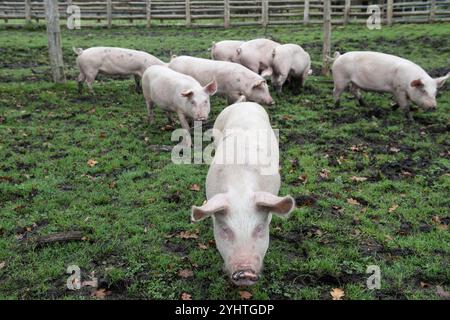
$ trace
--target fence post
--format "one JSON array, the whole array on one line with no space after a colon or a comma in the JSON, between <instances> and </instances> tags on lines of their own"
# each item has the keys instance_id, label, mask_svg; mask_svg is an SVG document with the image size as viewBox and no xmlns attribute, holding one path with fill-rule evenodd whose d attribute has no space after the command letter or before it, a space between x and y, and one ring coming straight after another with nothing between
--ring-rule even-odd
<instances>
[{"instance_id":1,"label":"fence post","mask_svg":"<svg viewBox=\"0 0 450 320\"><path fill-rule=\"evenodd\" d=\"M266 27L268 25L269 19L269 15L268 0L262 0L261 4L262 4L261 12L262 14L262 26Z\"/></svg>"},{"instance_id":2,"label":"fence post","mask_svg":"<svg viewBox=\"0 0 450 320\"><path fill-rule=\"evenodd\" d=\"M324 33L323 46L323 50L322 59L323 57L322 74L327 77L329 73L329 62L328 57L330 56L331 46L331 0L323 0L323 13Z\"/></svg>"},{"instance_id":3,"label":"fence post","mask_svg":"<svg viewBox=\"0 0 450 320\"><path fill-rule=\"evenodd\" d=\"M31 0L26 0L25 3L25 14L26 24L32 23L31 22Z\"/></svg>"},{"instance_id":4,"label":"fence post","mask_svg":"<svg viewBox=\"0 0 450 320\"><path fill-rule=\"evenodd\" d=\"M47 23L47 32L49 52L49 58L52 74L53 81L57 83L64 83L66 79L64 72L64 67L62 50L61 45L61 38L59 17L58 6L58 0L44 0L45 11Z\"/></svg>"},{"instance_id":5,"label":"fence post","mask_svg":"<svg viewBox=\"0 0 450 320\"><path fill-rule=\"evenodd\" d=\"M387 0L387 25L390 26L392 25L393 21L393 0Z\"/></svg>"},{"instance_id":6,"label":"fence post","mask_svg":"<svg viewBox=\"0 0 450 320\"><path fill-rule=\"evenodd\" d=\"M303 23L304 25L308 25L309 23L309 4L310 6L309 0L305 0L304 3L304 14Z\"/></svg>"},{"instance_id":7,"label":"fence post","mask_svg":"<svg viewBox=\"0 0 450 320\"><path fill-rule=\"evenodd\" d=\"M436 8L436 0L431 0L431 4L429 14L429 22L434 22L435 18Z\"/></svg>"},{"instance_id":8,"label":"fence post","mask_svg":"<svg viewBox=\"0 0 450 320\"><path fill-rule=\"evenodd\" d=\"M344 11L343 25L347 25L349 21L349 15L351 7L351 0L345 0Z\"/></svg>"},{"instance_id":9,"label":"fence post","mask_svg":"<svg viewBox=\"0 0 450 320\"><path fill-rule=\"evenodd\" d=\"M186 0L185 5L185 10L186 22L186 26L191 27L192 23L191 16L190 4L190 0Z\"/></svg>"},{"instance_id":10,"label":"fence post","mask_svg":"<svg viewBox=\"0 0 450 320\"><path fill-rule=\"evenodd\" d=\"M107 14L107 24L108 28L111 28L112 26L112 0L107 0L106 4Z\"/></svg>"},{"instance_id":11,"label":"fence post","mask_svg":"<svg viewBox=\"0 0 450 320\"><path fill-rule=\"evenodd\" d=\"M151 0L146 0L146 24L147 28L150 28L151 26Z\"/></svg>"},{"instance_id":12,"label":"fence post","mask_svg":"<svg viewBox=\"0 0 450 320\"><path fill-rule=\"evenodd\" d=\"M224 0L224 26L225 28L229 28L230 26L230 11L229 0Z\"/></svg>"}]
</instances>

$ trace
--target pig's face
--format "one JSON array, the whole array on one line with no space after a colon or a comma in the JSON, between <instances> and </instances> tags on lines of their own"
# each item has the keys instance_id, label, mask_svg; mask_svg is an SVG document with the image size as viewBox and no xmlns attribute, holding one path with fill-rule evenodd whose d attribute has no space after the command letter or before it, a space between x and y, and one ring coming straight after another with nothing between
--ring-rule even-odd
<instances>
[{"instance_id":1,"label":"pig's face","mask_svg":"<svg viewBox=\"0 0 450 320\"><path fill-rule=\"evenodd\" d=\"M430 78L431 79L418 79L411 81L409 90L408 91L408 95L411 100L412 101L419 106L425 109L436 109L437 103L436 101L437 85L435 80Z\"/></svg>"},{"instance_id":2,"label":"pig's face","mask_svg":"<svg viewBox=\"0 0 450 320\"><path fill-rule=\"evenodd\" d=\"M217 89L217 85L215 79L210 83L202 88L184 90L181 94L184 99L187 106L186 110L188 110L189 116L196 121L203 121L207 120L210 110L210 96L216 93Z\"/></svg>"},{"instance_id":3,"label":"pig's face","mask_svg":"<svg viewBox=\"0 0 450 320\"><path fill-rule=\"evenodd\" d=\"M231 281L237 285L244 286L252 285L259 279L263 264L264 257L269 246L269 229L272 213L283 216L288 216L295 206L294 201L290 196L284 197L279 197L266 192L256 192L245 196L231 193L219 194L208 200L206 204L201 207L192 207L192 220L197 221L211 215L214 223L214 234L216 245L224 261L225 270Z\"/></svg>"},{"instance_id":4,"label":"pig's face","mask_svg":"<svg viewBox=\"0 0 450 320\"><path fill-rule=\"evenodd\" d=\"M245 93L245 95L249 101L253 101L260 104L266 105L270 105L274 104L274 102L269 92L269 89L267 83L264 79L260 79L255 82L248 88L248 92Z\"/></svg>"}]
</instances>

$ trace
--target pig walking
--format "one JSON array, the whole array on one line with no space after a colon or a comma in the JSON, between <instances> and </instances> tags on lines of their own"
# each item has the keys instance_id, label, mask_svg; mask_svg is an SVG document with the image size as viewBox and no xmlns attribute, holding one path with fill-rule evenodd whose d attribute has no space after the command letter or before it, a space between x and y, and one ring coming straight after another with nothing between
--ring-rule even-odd
<instances>
[{"instance_id":1,"label":"pig walking","mask_svg":"<svg viewBox=\"0 0 450 320\"><path fill-rule=\"evenodd\" d=\"M167 115L171 112L176 112L183 128L189 132L190 127L188 123L187 118L199 121L207 120L210 110L210 96L214 94L217 90L217 84L215 80L203 87L192 77L174 71L165 66L159 66L155 65L148 68L144 73L142 80L142 87L147 106L148 118L150 123L154 121L153 104L155 104L165 111ZM189 136L186 141L188 146L192 145Z\"/></svg>"},{"instance_id":2,"label":"pig walking","mask_svg":"<svg viewBox=\"0 0 450 320\"><path fill-rule=\"evenodd\" d=\"M235 62L239 62L237 50L245 41L231 40L225 40L215 43L214 41L211 48L211 59L215 60Z\"/></svg>"},{"instance_id":3,"label":"pig walking","mask_svg":"<svg viewBox=\"0 0 450 320\"><path fill-rule=\"evenodd\" d=\"M112 47L93 47L85 50L78 48L72 48L77 55L76 62L79 69L80 73L77 79L78 85L78 90L81 95L84 81L87 83L90 93L93 94L93 90L92 85L98 73L103 73L111 75L134 75L136 86L136 91L139 92L141 88L140 79L147 68L152 65L164 65L165 63L157 58L143 51Z\"/></svg>"},{"instance_id":4,"label":"pig walking","mask_svg":"<svg viewBox=\"0 0 450 320\"><path fill-rule=\"evenodd\" d=\"M353 92L357 98L360 105L364 104L361 96L360 89L382 92L388 92L393 94L398 105L405 110L406 115L410 121L413 120L410 110L410 101L425 109L436 109L437 105L436 98L437 89L443 86L450 73L445 76L433 79L418 65L408 60L392 55L377 52L365 51L355 51L346 53L342 55L335 53L335 59L332 68L334 83L334 89L333 94L336 105L339 105L340 96L347 86L351 84Z\"/></svg>"},{"instance_id":5,"label":"pig walking","mask_svg":"<svg viewBox=\"0 0 450 320\"><path fill-rule=\"evenodd\" d=\"M303 87L307 77L311 72L311 62L309 54L298 45L294 44L286 44L284 45L280 45L275 48L272 53L273 59L272 66L273 70L272 79L272 84L278 92L282 92L282 87L286 80L300 80L300 86Z\"/></svg>"},{"instance_id":6,"label":"pig walking","mask_svg":"<svg viewBox=\"0 0 450 320\"><path fill-rule=\"evenodd\" d=\"M252 101L267 105L273 104L273 100L271 96L266 82L262 77L239 64L225 61L218 61L187 56L181 56L177 57L173 57L169 65L170 68L178 72L189 75L199 81L201 85L205 85L215 79L218 86L217 92L227 98L229 103L235 103L245 95L246 101Z\"/></svg>"},{"instance_id":7,"label":"pig walking","mask_svg":"<svg viewBox=\"0 0 450 320\"><path fill-rule=\"evenodd\" d=\"M206 180L206 205L192 207L191 220L198 221L211 216L213 220L215 243L225 263L225 268L232 282L238 285L252 285L258 280L263 266L263 260L269 245L269 226L273 213L286 218L295 207L295 203L292 196L278 197L280 185L278 143L270 124L268 115L262 106L248 101L229 106L220 113L215 122L213 132L215 148L215 155L208 172Z\"/></svg>"},{"instance_id":8,"label":"pig walking","mask_svg":"<svg viewBox=\"0 0 450 320\"><path fill-rule=\"evenodd\" d=\"M273 50L281 44L274 41L267 39L255 39L246 42L240 46L237 50L239 62L241 64L248 68L254 72L259 74L264 77L270 77L272 73Z\"/></svg>"}]
</instances>

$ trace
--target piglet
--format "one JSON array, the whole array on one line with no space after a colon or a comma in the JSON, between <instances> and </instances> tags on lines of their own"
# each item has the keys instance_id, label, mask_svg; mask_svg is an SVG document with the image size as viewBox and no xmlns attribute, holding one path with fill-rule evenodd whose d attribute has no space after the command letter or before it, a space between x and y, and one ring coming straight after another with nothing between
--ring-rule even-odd
<instances>
[{"instance_id":1,"label":"piglet","mask_svg":"<svg viewBox=\"0 0 450 320\"><path fill-rule=\"evenodd\" d=\"M342 55L338 52L335 53L332 69L334 84L334 89L333 94L336 105L339 105L340 97L343 91L350 85L353 92L357 98L360 105L364 105L361 95L360 89L380 92L387 92L393 94L397 103L405 112L409 120L413 120L410 110L410 101L427 110L434 110L437 106L436 97L437 89L443 86L446 80L450 77L450 73L442 77L436 78L432 78L418 65L406 59L393 55L369 51L355 51L353 52L348 52Z\"/></svg>"},{"instance_id":2,"label":"piglet","mask_svg":"<svg viewBox=\"0 0 450 320\"><path fill-rule=\"evenodd\" d=\"M159 66L155 65L148 68L144 73L142 80L142 87L147 107L148 115L148 119L150 123L154 122L153 103L168 113L172 112L176 112L183 128L189 132L190 127L187 120L188 118L197 121L207 121L210 110L210 97L216 93L217 89L217 84L215 80L202 87L197 80L189 76L177 72L165 66ZM192 145L189 134L185 141L188 146Z\"/></svg>"},{"instance_id":3,"label":"piglet","mask_svg":"<svg viewBox=\"0 0 450 320\"><path fill-rule=\"evenodd\" d=\"M112 75L134 75L136 86L136 91L139 92L141 88L140 81L144 72L149 66L156 65L164 65L165 63L157 58L145 52L123 48L111 47L94 47L83 50L82 48L72 48L77 55L76 63L79 69L80 73L77 79L78 85L78 93L82 94L82 88L84 81L88 86L90 93L94 94L92 85L98 73L102 73Z\"/></svg>"},{"instance_id":4,"label":"piglet","mask_svg":"<svg viewBox=\"0 0 450 320\"><path fill-rule=\"evenodd\" d=\"M240 102L227 107L220 113L215 122L213 131L215 154L209 168L206 180L206 192L207 202L201 206L192 206L191 220L195 222L212 216L213 222L215 243L225 263L225 269L233 283L242 286L252 285L259 279L263 264L263 260L269 245L269 226L273 214L283 217L287 217L295 207L295 200L290 196L278 197L281 181L279 171L279 151L278 142L274 132L271 127L268 115L263 107L253 102Z\"/></svg>"}]
</instances>

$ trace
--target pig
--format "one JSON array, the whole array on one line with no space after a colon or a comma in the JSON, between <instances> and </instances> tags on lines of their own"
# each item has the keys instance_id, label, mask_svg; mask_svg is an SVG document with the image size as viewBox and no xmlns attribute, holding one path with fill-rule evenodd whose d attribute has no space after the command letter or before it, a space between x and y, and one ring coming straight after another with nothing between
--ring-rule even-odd
<instances>
[{"instance_id":1,"label":"pig","mask_svg":"<svg viewBox=\"0 0 450 320\"><path fill-rule=\"evenodd\" d=\"M432 78L418 65L406 59L393 55L369 51L355 51L346 53L342 55L338 52L335 53L332 69L334 84L334 89L333 93L335 105L339 107L340 96L347 86L351 84L351 89L357 98L360 105L364 105L361 95L360 89L381 92L388 92L394 95L396 101L399 107L403 108L409 121L413 120L410 110L410 101L427 110L435 110L437 106L436 97L437 89L443 86L445 82L449 77L450 73L442 77L436 78Z\"/></svg>"},{"instance_id":2,"label":"pig","mask_svg":"<svg viewBox=\"0 0 450 320\"><path fill-rule=\"evenodd\" d=\"M239 61L238 56L237 50L245 41L231 40L226 40L215 43L214 41L210 50L211 52L211 59L214 60L237 62Z\"/></svg>"},{"instance_id":3,"label":"pig","mask_svg":"<svg viewBox=\"0 0 450 320\"><path fill-rule=\"evenodd\" d=\"M268 114L261 105L251 102L243 102L228 106L220 113L215 122L213 132L215 151L206 179L206 195L207 201L201 206L191 206L191 221L196 222L211 216L213 224L215 242L224 262L224 269L233 283L239 286L248 286L256 283L260 276L263 265L263 260L269 245L269 226L273 214L286 218L295 208L295 200L290 196L278 197L281 181L279 171L279 151L278 142L270 124ZM238 155L238 150L244 153ZM236 161L240 156L242 161ZM253 162L249 159L259 159Z\"/></svg>"},{"instance_id":4,"label":"pig","mask_svg":"<svg viewBox=\"0 0 450 320\"><path fill-rule=\"evenodd\" d=\"M262 77L239 64L225 61L218 61L187 56L182 56L176 57L174 56L168 66L174 70L191 76L204 85L212 81L213 77L217 82L218 88L217 93L227 98L229 103L234 103L244 96L247 101L253 101L261 104L268 105L275 104L268 90L267 82Z\"/></svg>"},{"instance_id":5,"label":"pig","mask_svg":"<svg viewBox=\"0 0 450 320\"><path fill-rule=\"evenodd\" d=\"M272 73L273 51L280 44L274 41L267 39L256 39L245 42L236 50L238 54L239 63L243 65L248 68L254 72L259 74L265 78L270 76Z\"/></svg>"},{"instance_id":6,"label":"pig","mask_svg":"<svg viewBox=\"0 0 450 320\"><path fill-rule=\"evenodd\" d=\"M273 72L271 81L274 88L281 93L282 87L286 80L299 80L301 88L303 87L307 77L311 72L311 62L309 54L303 50L301 46L294 44L286 44L275 47L272 52L273 60L272 66Z\"/></svg>"},{"instance_id":7,"label":"pig","mask_svg":"<svg viewBox=\"0 0 450 320\"><path fill-rule=\"evenodd\" d=\"M83 81L87 84L91 94L94 94L92 85L98 73L103 73L111 75L134 75L136 87L136 91L139 92L141 88L140 81L144 72L149 66L156 65L165 65L165 63L157 58L145 52L123 48L111 47L94 47L83 50L82 48L72 48L77 55L76 63L79 69L80 73L77 79L78 85L78 93L82 94Z\"/></svg>"},{"instance_id":8,"label":"pig","mask_svg":"<svg viewBox=\"0 0 450 320\"><path fill-rule=\"evenodd\" d=\"M149 123L153 123L154 119L153 108L153 103L166 111L166 115L176 111L183 129L189 132L190 127L186 118L192 119L196 121L203 121L207 120L210 110L210 97L216 93L217 89L217 82L213 80L203 87L193 78L187 75L179 73L164 66L154 65L146 69L142 78L142 87L147 107L148 117ZM192 145L189 135L185 141L188 146Z\"/></svg>"}]
</instances>

